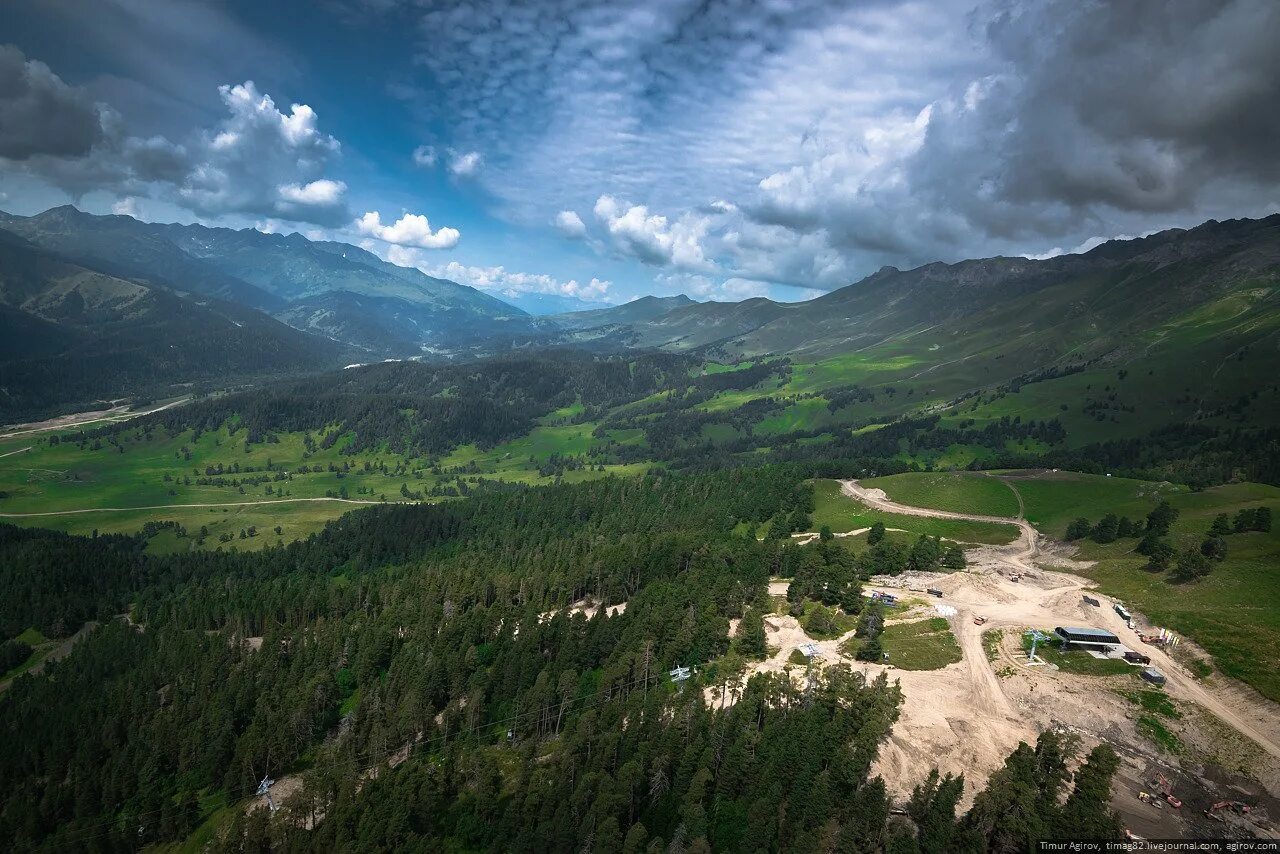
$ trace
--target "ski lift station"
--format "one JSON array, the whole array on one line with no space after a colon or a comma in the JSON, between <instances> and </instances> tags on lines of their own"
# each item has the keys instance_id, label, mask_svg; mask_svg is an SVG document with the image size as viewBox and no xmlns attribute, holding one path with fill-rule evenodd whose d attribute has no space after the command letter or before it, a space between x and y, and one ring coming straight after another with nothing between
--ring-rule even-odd
<instances>
[{"instance_id":1,"label":"ski lift station","mask_svg":"<svg viewBox=\"0 0 1280 854\"><path fill-rule=\"evenodd\" d=\"M1064 649L1078 648L1103 652L1108 652L1113 648L1120 645L1121 641L1114 633L1103 629L1079 627L1055 627L1054 632L1062 640Z\"/></svg>"}]
</instances>

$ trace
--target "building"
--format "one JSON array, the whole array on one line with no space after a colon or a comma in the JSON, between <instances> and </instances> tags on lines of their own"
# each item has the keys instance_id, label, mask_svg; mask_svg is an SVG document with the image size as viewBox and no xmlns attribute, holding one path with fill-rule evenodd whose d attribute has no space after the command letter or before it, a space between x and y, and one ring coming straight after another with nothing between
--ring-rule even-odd
<instances>
[{"instance_id":1,"label":"building","mask_svg":"<svg viewBox=\"0 0 1280 854\"><path fill-rule=\"evenodd\" d=\"M1102 629L1079 627L1055 627L1055 633L1062 641L1062 649L1080 648L1107 651L1121 643L1118 637L1111 632Z\"/></svg>"},{"instance_id":2,"label":"building","mask_svg":"<svg viewBox=\"0 0 1280 854\"><path fill-rule=\"evenodd\" d=\"M1161 671L1154 667L1146 667L1140 673L1140 677L1150 683L1159 686L1163 686L1166 680L1165 676Z\"/></svg>"}]
</instances>

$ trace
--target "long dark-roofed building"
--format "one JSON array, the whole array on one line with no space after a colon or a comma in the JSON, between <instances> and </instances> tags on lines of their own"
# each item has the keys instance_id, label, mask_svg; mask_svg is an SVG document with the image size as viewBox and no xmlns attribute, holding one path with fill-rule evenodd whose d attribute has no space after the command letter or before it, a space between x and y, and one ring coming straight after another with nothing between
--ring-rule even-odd
<instances>
[{"instance_id":1,"label":"long dark-roofed building","mask_svg":"<svg viewBox=\"0 0 1280 854\"><path fill-rule=\"evenodd\" d=\"M1120 639L1113 633L1103 629L1080 627L1055 627L1055 634L1062 639L1064 649L1075 647L1106 650L1121 644Z\"/></svg>"}]
</instances>

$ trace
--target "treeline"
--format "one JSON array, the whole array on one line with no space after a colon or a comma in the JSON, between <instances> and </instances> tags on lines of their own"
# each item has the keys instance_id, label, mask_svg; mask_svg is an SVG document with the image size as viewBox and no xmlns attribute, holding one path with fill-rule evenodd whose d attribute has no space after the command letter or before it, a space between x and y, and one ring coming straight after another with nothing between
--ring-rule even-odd
<instances>
[{"instance_id":1,"label":"treeline","mask_svg":"<svg viewBox=\"0 0 1280 854\"><path fill-rule=\"evenodd\" d=\"M201 434L228 425L244 430L249 443L271 442L275 433L317 431L325 434L320 446L329 447L341 437L350 436L343 449L351 453L384 447L392 452L440 455L465 442L488 447L529 432L538 417L579 401L590 407L613 407L673 385L687 386L691 358L656 353L630 357L603 357L575 351L549 351L532 355L495 358L459 364L389 363L335 372L200 401L128 423L83 432L80 441L100 440L129 430L161 427L173 436L189 429Z\"/></svg>"},{"instance_id":2,"label":"treeline","mask_svg":"<svg viewBox=\"0 0 1280 854\"><path fill-rule=\"evenodd\" d=\"M1003 468L1047 466L1091 473L1112 473L1119 476L1184 483L1196 489L1238 480L1280 485L1280 429L1216 428L1205 424L1184 424L1165 425L1140 438L1110 440L1074 449L1052 449L1040 454L998 454L979 463L983 468Z\"/></svg>"}]
</instances>

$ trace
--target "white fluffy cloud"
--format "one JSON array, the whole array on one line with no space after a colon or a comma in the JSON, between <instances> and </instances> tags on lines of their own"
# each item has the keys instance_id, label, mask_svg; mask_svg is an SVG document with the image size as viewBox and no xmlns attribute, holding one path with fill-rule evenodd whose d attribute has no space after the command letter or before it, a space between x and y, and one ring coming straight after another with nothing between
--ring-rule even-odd
<instances>
[{"instance_id":1,"label":"white fluffy cloud","mask_svg":"<svg viewBox=\"0 0 1280 854\"><path fill-rule=\"evenodd\" d=\"M708 230L709 222L705 217L688 214L673 222L663 215L650 213L646 206L628 204L608 195L602 195L596 201L593 211L612 237L615 248L647 264L658 266L671 266L688 270L706 269L709 265L702 244Z\"/></svg>"},{"instance_id":2,"label":"white fluffy cloud","mask_svg":"<svg viewBox=\"0 0 1280 854\"><path fill-rule=\"evenodd\" d=\"M414 150L412 154L412 159L415 165L425 168L431 168L435 167L438 161L438 155L434 147L426 145L421 145Z\"/></svg>"},{"instance_id":3,"label":"white fluffy cloud","mask_svg":"<svg viewBox=\"0 0 1280 854\"><path fill-rule=\"evenodd\" d=\"M594 302L603 302L608 300L611 282L594 278L582 283L572 279L564 281L545 274L532 274L505 270L503 266L484 267L463 265L457 262L450 262L446 265L423 270L429 275L454 281L489 291L504 292L552 294Z\"/></svg>"},{"instance_id":4,"label":"white fluffy cloud","mask_svg":"<svg viewBox=\"0 0 1280 854\"><path fill-rule=\"evenodd\" d=\"M392 225L384 225L378 212L371 210L355 221L354 226L357 233L399 246L432 249L446 249L456 246L461 236L457 228L443 227L433 231L426 215L406 213Z\"/></svg>"},{"instance_id":5,"label":"white fluffy cloud","mask_svg":"<svg viewBox=\"0 0 1280 854\"><path fill-rule=\"evenodd\" d=\"M556 216L554 222L555 226L564 236L575 239L585 236L586 232L586 227L579 215L571 210L562 210Z\"/></svg>"},{"instance_id":6,"label":"white fluffy cloud","mask_svg":"<svg viewBox=\"0 0 1280 854\"><path fill-rule=\"evenodd\" d=\"M475 175L479 170L483 161L482 155L478 151L460 152L451 150L448 165L449 172L456 177L469 177Z\"/></svg>"},{"instance_id":7,"label":"white fluffy cloud","mask_svg":"<svg viewBox=\"0 0 1280 854\"><path fill-rule=\"evenodd\" d=\"M346 186L344 182L327 179L320 179L304 185L294 184L284 184L278 188L281 200L286 203L305 205L333 205L340 202L346 190Z\"/></svg>"},{"instance_id":8,"label":"white fluffy cloud","mask_svg":"<svg viewBox=\"0 0 1280 854\"><path fill-rule=\"evenodd\" d=\"M272 214L320 224L336 224L348 216L343 199L346 184L322 176L341 152L337 139L319 130L317 114L309 105L293 103L287 113L280 110L270 96L259 91L251 80L241 84L219 86L219 94L230 115L216 127L201 134L192 150L192 169L177 188L177 196L196 212L214 215L227 213Z\"/></svg>"},{"instance_id":9,"label":"white fluffy cloud","mask_svg":"<svg viewBox=\"0 0 1280 854\"><path fill-rule=\"evenodd\" d=\"M616 301L611 292L612 282L594 277L582 283L575 279L563 280L550 275L511 271L502 266L472 266L453 261L443 264L428 264L421 250L413 247L379 244L372 240L364 240L362 247L399 266L416 268L427 275L468 285L483 290L508 296L524 293L546 294L572 298L588 302L610 303Z\"/></svg>"}]
</instances>

